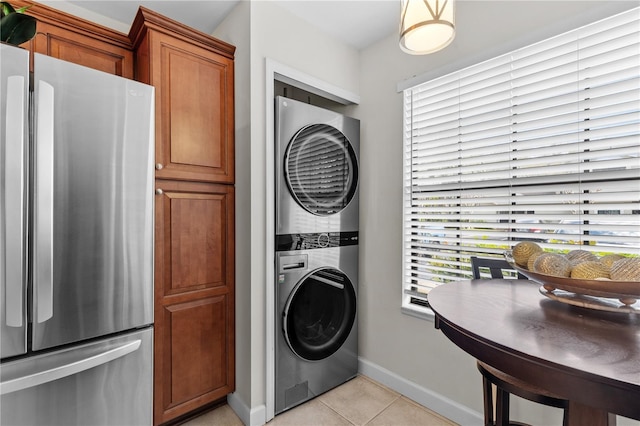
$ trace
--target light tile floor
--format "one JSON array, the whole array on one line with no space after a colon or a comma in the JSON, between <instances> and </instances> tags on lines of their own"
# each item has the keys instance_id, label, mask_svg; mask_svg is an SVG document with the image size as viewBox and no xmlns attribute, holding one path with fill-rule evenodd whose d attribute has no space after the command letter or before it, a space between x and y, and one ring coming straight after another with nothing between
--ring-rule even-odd
<instances>
[{"instance_id":1,"label":"light tile floor","mask_svg":"<svg viewBox=\"0 0 640 426\"><path fill-rule=\"evenodd\" d=\"M269 422L267 426L403 426L450 426L456 424L451 421L435 413L388 388L364 376L359 376L346 383L301 405L282 413ZM242 426L243 424L230 407L225 405L183 424L183 426Z\"/></svg>"}]
</instances>

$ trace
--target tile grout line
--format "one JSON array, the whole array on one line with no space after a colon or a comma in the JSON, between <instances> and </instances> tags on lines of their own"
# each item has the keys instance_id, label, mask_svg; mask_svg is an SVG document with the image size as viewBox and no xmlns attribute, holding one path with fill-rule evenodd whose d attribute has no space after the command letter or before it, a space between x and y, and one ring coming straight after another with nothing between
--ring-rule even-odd
<instances>
[{"instance_id":1,"label":"tile grout line","mask_svg":"<svg viewBox=\"0 0 640 426\"><path fill-rule=\"evenodd\" d=\"M375 419L385 412L388 408L399 400L402 396L401 394L397 394L394 399L381 410L374 416L370 419L363 425L361 426L365 426L369 424Z\"/></svg>"},{"instance_id":2,"label":"tile grout line","mask_svg":"<svg viewBox=\"0 0 640 426\"><path fill-rule=\"evenodd\" d=\"M372 417L361 424L355 423L346 417L322 399L319 399L319 401L333 412L339 416L344 419L350 424L356 426L365 426L376 418L386 410L393 404L403 397L403 395L391 389L386 386L379 383L363 375L359 375L355 377L360 377L366 380L371 384L383 390L387 391L393 395L393 399L381 409Z\"/></svg>"},{"instance_id":3,"label":"tile grout line","mask_svg":"<svg viewBox=\"0 0 640 426\"><path fill-rule=\"evenodd\" d=\"M334 413L345 420L346 421L350 424L356 426L365 426L363 425L358 425L355 423L351 421L339 412L329 405L324 401L321 399L319 399L319 402L329 409Z\"/></svg>"},{"instance_id":4,"label":"tile grout line","mask_svg":"<svg viewBox=\"0 0 640 426\"><path fill-rule=\"evenodd\" d=\"M352 425L357 426L365 426L371 423L374 419L378 417L392 405L400 399L402 398L402 394L396 394L391 402L390 402L380 410L371 418L362 424L357 424L353 422L322 400L318 400L333 412L345 420Z\"/></svg>"}]
</instances>

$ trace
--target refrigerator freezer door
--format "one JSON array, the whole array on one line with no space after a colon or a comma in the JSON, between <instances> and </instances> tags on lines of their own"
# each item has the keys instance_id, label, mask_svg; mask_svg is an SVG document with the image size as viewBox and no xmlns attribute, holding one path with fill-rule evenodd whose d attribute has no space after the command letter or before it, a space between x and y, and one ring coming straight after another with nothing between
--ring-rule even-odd
<instances>
[{"instance_id":1,"label":"refrigerator freezer door","mask_svg":"<svg viewBox=\"0 0 640 426\"><path fill-rule=\"evenodd\" d=\"M36 54L34 60L35 139L34 144L34 200L32 344L34 351L150 324L153 320L153 120L154 90L150 86L45 56Z\"/></svg>"},{"instance_id":2,"label":"refrigerator freezer door","mask_svg":"<svg viewBox=\"0 0 640 426\"><path fill-rule=\"evenodd\" d=\"M3 364L0 373L0 425L37 425L81 425L85 426L102 425L152 425L152 382L153 328L149 328L120 336Z\"/></svg>"},{"instance_id":3,"label":"refrigerator freezer door","mask_svg":"<svg viewBox=\"0 0 640 426\"><path fill-rule=\"evenodd\" d=\"M0 156L0 339L1 358L26 353L26 252L25 248L26 242L26 159L28 144L28 106L29 62L28 51L7 45L1 43L0 48L1 107L0 130L1 135Z\"/></svg>"}]
</instances>

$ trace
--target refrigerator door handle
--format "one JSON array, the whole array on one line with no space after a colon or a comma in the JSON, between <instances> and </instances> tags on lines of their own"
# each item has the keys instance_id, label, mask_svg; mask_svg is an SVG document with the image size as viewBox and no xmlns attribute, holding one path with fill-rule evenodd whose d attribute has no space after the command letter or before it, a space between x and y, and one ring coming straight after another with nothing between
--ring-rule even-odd
<instances>
[{"instance_id":1,"label":"refrigerator door handle","mask_svg":"<svg viewBox=\"0 0 640 426\"><path fill-rule=\"evenodd\" d=\"M54 89L52 85L40 79L38 86L38 94L36 146L36 205L35 214L36 218L35 227L35 276L36 322L41 323L53 317L53 226L54 154Z\"/></svg>"},{"instance_id":2,"label":"refrigerator door handle","mask_svg":"<svg viewBox=\"0 0 640 426\"><path fill-rule=\"evenodd\" d=\"M142 341L138 339L86 358L56 366L49 366L40 371L35 371L20 377L4 381L0 383L0 395L6 394L48 383L69 376L74 375L98 366L105 364L122 357L139 349Z\"/></svg>"},{"instance_id":3,"label":"refrigerator door handle","mask_svg":"<svg viewBox=\"0 0 640 426\"><path fill-rule=\"evenodd\" d=\"M6 102L7 102L5 132L7 144L5 145L4 170L5 200L4 207L6 248L12 248L4 250L5 280L5 303L6 325L10 327L23 327L23 303L25 281L23 268L24 244L24 184L25 110L25 76L17 75L7 77Z\"/></svg>"}]
</instances>

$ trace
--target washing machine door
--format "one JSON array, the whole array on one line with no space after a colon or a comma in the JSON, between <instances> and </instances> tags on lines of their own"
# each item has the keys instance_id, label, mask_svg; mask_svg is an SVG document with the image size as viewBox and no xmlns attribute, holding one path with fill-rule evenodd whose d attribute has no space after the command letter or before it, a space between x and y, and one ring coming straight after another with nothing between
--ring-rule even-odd
<instances>
[{"instance_id":1,"label":"washing machine door","mask_svg":"<svg viewBox=\"0 0 640 426\"><path fill-rule=\"evenodd\" d=\"M325 359L338 350L344 343L352 329L356 315L356 295L353 285L347 276L341 271L330 268L321 268L306 276L292 291L286 304L283 315L283 328L285 339L293 352L305 360L314 361Z\"/></svg>"},{"instance_id":2,"label":"washing machine door","mask_svg":"<svg viewBox=\"0 0 640 426\"><path fill-rule=\"evenodd\" d=\"M285 178L290 192L300 206L312 214L326 216L340 212L348 205L356 192L358 181L358 172L357 157L347 137L335 127L325 124L312 124L302 128L294 135L287 148L284 164L285 168Z\"/></svg>"}]
</instances>

